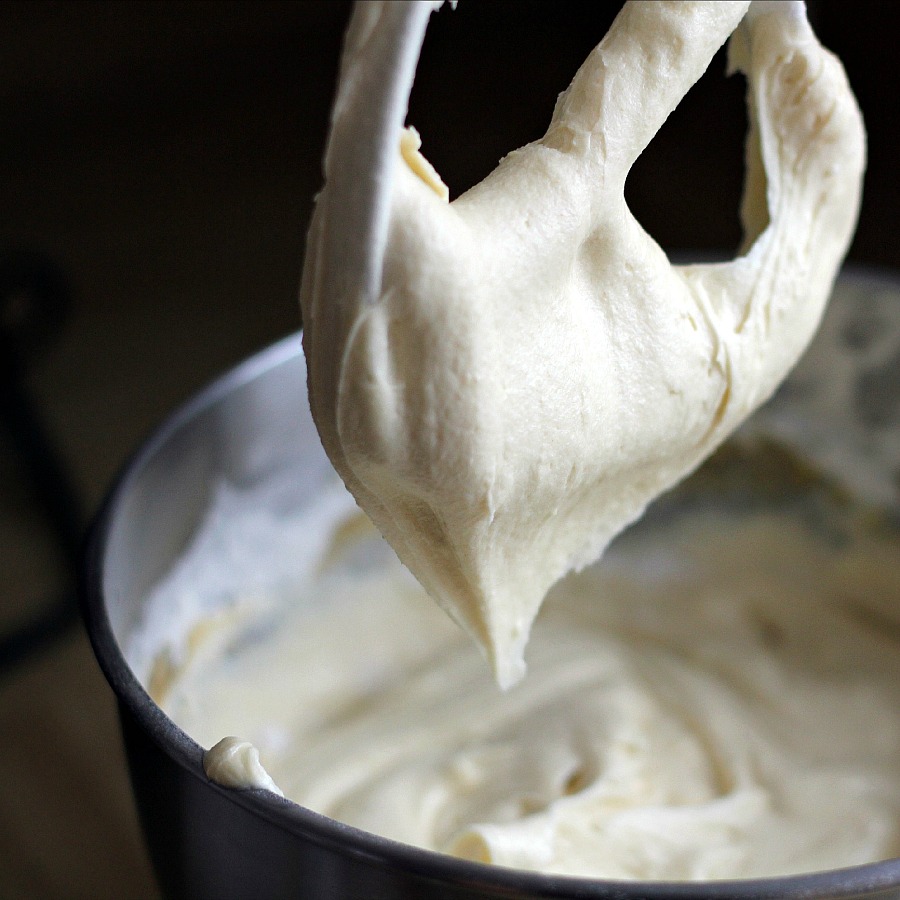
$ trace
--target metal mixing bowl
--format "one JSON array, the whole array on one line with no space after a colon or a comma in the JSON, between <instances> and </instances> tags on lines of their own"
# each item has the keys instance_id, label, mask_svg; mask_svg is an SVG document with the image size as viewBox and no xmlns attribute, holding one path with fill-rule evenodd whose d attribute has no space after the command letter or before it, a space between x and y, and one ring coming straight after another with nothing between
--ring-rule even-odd
<instances>
[{"instance_id":1,"label":"metal mixing bowl","mask_svg":"<svg viewBox=\"0 0 900 900\"><path fill-rule=\"evenodd\" d=\"M707 883L644 883L583 880L487 866L411 847L342 824L261 790L234 791L208 781L202 766L203 750L156 706L127 663L122 648L152 586L170 569L196 529L207 506L212 486L225 478L236 484L252 483L288 466L301 482L328 467L305 402L305 368L299 336L293 336L263 352L221 378L172 416L133 458L117 482L90 534L83 571L81 604L97 658L116 695L138 809L161 885L168 896L199 898L424 898L590 898L610 900L737 900L741 898L795 900L900 897L900 858L854 868L783 878ZM900 296L895 283L878 276L859 275L845 282L853 296L843 304L850 319L879 291ZM776 429L794 400L809 408L802 372L769 415ZM882 416L878 427L896 430L897 403L889 404L877 392L871 396ZM838 328L851 343L884 337L877 322L868 338L843 323ZM799 434L815 434L815 422L800 423ZM897 512L896 491L884 505ZM875 455L891 443L887 433Z\"/></svg>"}]
</instances>

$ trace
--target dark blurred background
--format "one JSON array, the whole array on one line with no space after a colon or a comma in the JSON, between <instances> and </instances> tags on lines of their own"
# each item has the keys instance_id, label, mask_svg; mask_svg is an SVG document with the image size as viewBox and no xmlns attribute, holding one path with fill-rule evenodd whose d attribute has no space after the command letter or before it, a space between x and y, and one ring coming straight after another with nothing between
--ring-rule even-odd
<instances>
[{"instance_id":1,"label":"dark blurred background","mask_svg":"<svg viewBox=\"0 0 900 900\"><path fill-rule=\"evenodd\" d=\"M348 2L8 2L0 4L0 317L3 421L0 425L0 627L9 638L48 611L28 640L0 645L0 897L155 897L130 803L111 700L78 627L66 627L73 541L128 453L171 408L228 366L300 326L296 300L306 226L320 175L328 112ZM543 133L556 99L621 5L463 0L455 12L446 6L432 18L408 117L423 135L423 150L456 195L488 173L504 154ZM627 199L644 226L667 250L690 253L732 252L740 238L738 219L745 117L742 78L725 79L722 53L634 168L627 185ZM899 5L892 0L811 0L811 18L824 43L842 57L867 120L870 158L865 198L851 262L897 270L900 264L894 225L898 199L895 159L898 140L895 48Z\"/></svg>"}]
</instances>

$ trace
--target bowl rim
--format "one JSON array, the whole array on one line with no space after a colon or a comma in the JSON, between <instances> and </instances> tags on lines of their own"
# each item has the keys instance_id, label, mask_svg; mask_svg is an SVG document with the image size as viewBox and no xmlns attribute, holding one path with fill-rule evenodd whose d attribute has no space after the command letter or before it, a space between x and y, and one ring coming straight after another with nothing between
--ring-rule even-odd
<instances>
[{"instance_id":1,"label":"bowl rim","mask_svg":"<svg viewBox=\"0 0 900 900\"><path fill-rule=\"evenodd\" d=\"M361 857L380 867L394 867L435 882L526 894L533 897L656 900L758 900L769 898L805 900L851 898L900 889L900 857L850 867L784 876L706 881L648 881L597 879L544 873L475 862L406 844L348 825L262 789L234 790L209 781L202 767L203 748L169 718L149 696L129 666L115 638L107 610L103 586L107 548L121 505L143 468L170 439L195 418L240 387L303 355L301 332L296 332L259 351L213 380L169 415L140 445L123 466L107 494L86 536L79 576L79 601L88 636L98 663L117 698L153 742L184 771L256 817L280 829L346 856ZM843 280L900 286L899 278L878 269L855 267L841 276Z\"/></svg>"}]
</instances>

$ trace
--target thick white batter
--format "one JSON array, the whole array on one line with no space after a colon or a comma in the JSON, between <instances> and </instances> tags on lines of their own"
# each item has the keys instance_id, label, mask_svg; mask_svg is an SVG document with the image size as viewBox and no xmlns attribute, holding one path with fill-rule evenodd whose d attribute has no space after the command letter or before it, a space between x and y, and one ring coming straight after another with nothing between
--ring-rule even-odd
<instances>
[{"instance_id":1,"label":"thick white batter","mask_svg":"<svg viewBox=\"0 0 900 900\"><path fill-rule=\"evenodd\" d=\"M865 150L861 120L840 65L816 41L797 3L721 3L630 3L561 97L545 138L505 159L491 177L451 204L412 132L395 131L388 165L367 176L365 88L383 75L396 3L361 5L349 33L326 165L328 178L311 231L302 298L313 414L329 457L351 491L425 588L475 640L473 644L441 613L340 492L329 490L297 521L277 519L270 544L291 550L292 575L278 591L241 592L216 615L198 616L188 639L156 658L148 683L165 710L204 746L239 733L206 756L210 776L234 785L278 786L292 799L332 817L407 842L488 862L569 874L647 879L733 878L827 869L885 858L900 852L900 597L896 537L879 528L812 534L790 516L698 516L627 537L601 563L556 584L528 645L529 677L520 683L529 631L546 592L565 573L588 564L657 496L697 466L782 380L813 334L855 222ZM731 61L748 72L752 119L745 200L746 253L728 265L673 267L623 204L627 169L734 28ZM264 536L254 499L235 496L213 511L213 522L258 518L247 533ZM382 231L361 229L372 183L386 204ZM362 239L374 269L353 270ZM486 655L505 693L498 692L476 648Z\"/></svg>"},{"instance_id":2,"label":"thick white batter","mask_svg":"<svg viewBox=\"0 0 900 900\"><path fill-rule=\"evenodd\" d=\"M289 798L336 819L413 844L497 864L596 877L699 879L786 874L867 862L900 854L900 585L896 532L850 537L837 525L813 534L789 516L703 513L640 529L612 548L601 564L564 580L551 592L528 647L528 677L507 692L499 692L476 648L429 599L347 501L346 519L329 500L316 512L336 543L320 548L307 578L278 599L245 594L195 633L185 657L156 682L162 708L205 747L233 733L254 744L267 771ZM238 534L253 511L251 495L230 505L227 516ZM283 541L309 532L308 519L281 523Z\"/></svg>"},{"instance_id":3,"label":"thick white batter","mask_svg":"<svg viewBox=\"0 0 900 900\"><path fill-rule=\"evenodd\" d=\"M347 486L419 581L481 647L502 687L521 679L530 626L548 589L561 575L595 561L615 534L639 517L648 502L687 475L775 389L802 353L814 332L856 221L865 151L862 121L842 68L811 31L801 2L685 2L629 2L560 98L545 138L509 155L487 179L451 203L432 168L417 153L415 136L400 132L406 97L401 84L393 100L396 128L372 138L372 101L391 66L402 4L361 3L348 33L325 164L326 180L311 227L301 295L311 408L326 451ZM631 166L731 32L730 59L748 76L751 122L744 202L745 253L729 264L675 267L624 204L624 183Z\"/></svg>"}]
</instances>

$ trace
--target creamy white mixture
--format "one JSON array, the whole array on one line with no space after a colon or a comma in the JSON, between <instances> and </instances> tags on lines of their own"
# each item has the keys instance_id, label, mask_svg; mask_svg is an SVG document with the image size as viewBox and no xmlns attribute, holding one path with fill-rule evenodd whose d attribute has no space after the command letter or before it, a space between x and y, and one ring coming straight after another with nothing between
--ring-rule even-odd
<instances>
[{"instance_id":1,"label":"creamy white mixture","mask_svg":"<svg viewBox=\"0 0 900 900\"><path fill-rule=\"evenodd\" d=\"M833 500L823 508L794 455L770 451L733 462L730 478L711 479L709 466L681 490L686 497L702 490L709 512L669 517L659 508L617 541L601 563L558 584L538 620L528 652L529 677L506 693L498 692L473 645L432 603L356 509L314 442L308 445L301 465L260 484L221 484L189 548L152 594L127 649L129 662L166 712L205 747L209 776L232 787L283 788L288 796L327 814L419 845L501 863L585 874L649 878L710 878L806 871L886 858L900 853L900 535L875 514ZM895 283L868 276L840 282L816 343L775 401L757 415L738 447L777 435L803 457L812 454L841 487L836 496L870 495L872 502L900 509L896 472L900 398L889 390L900 354L900 291ZM798 517L771 510L796 493L814 530L803 528ZM728 498L737 486L740 514Z\"/></svg>"},{"instance_id":2,"label":"creamy white mixture","mask_svg":"<svg viewBox=\"0 0 900 900\"><path fill-rule=\"evenodd\" d=\"M449 204L439 178L401 127L415 62L407 52L391 80L407 19L404 4L375 2L358 6L348 33L325 164L326 179L311 228L301 296L311 407L325 450L351 492L423 586L479 644L503 687L521 679L530 626L549 587L562 575L597 560L612 537L640 515L649 501L686 476L773 391L807 347L856 222L865 150L862 120L841 66L814 38L801 3L693 2L628 4L559 99L545 138L509 155L486 180ZM739 259L720 265L675 266L629 212L622 195L629 168L731 32L730 60L748 76L751 120L743 207L747 246ZM394 117L380 130L372 106L382 96ZM420 37L432 3L413 7Z\"/></svg>"},{"instance_id":3,"label":"creamy white mixture","mask_svg":"<svg viewBox=\"0 0 900 900\"><path fill-rule=\"evenodd\" d=\"M439 176L419 153L418 134L400 129L416 59L404 56L385 129L370 115L373 89L394 76L396 49L411 8L420 40L431 5L360 4L348 34L321 195L311 230L302 296L311 406L326 452L345 483L424 588L476 641L466 640L367 526L329 490L298 525L291 591L248 591L193 626L185 643L157 657L148 683L165 710L205 747L209 776L229 784L269 786L328 816L410 843L496 864L595 877L698 879L783 874L868 862L900 852L900 593L895 536L812 534L787 516L699 517L622 541L600 564L556 583L529 645L530 629L548 589L568 572L590 564L649 501L687 475L777 387L812 337L855 223L865 151L861 119L839 63L817 43L799 3L629 3L560 99L545 138L507 157L487 180L450 204ZM730 61L748 74L751 121L745 202L746 251L727 265L675 267L629 213L622 195L628 169L731 32ZM505 693L496 691L476 647L489 661ZM279 518L277 542L287 543L292 521Z\"/></svg>"},{"instance_id":4,"label":"creamy white mixture","mask_svg":"<svg viewBox=\"0 0 900 900\"><path fill-rule=\"evenodd\" d=\"M329 504L310 511L333 537L305 578L266 610L259 595L245 594L193 636L186 656L156 686L163 710L203 745L212 746L225 734L240 734L252 769L257 749L267 771L289 798L334 818L412 844L497 864L594 877L701 879L786 874L873 861L900 853L900 585L896 533L850 534L830 524L813 533L789 516L703 512L641 528L613 546L601 564L565 579L551 592L528 647L528 678L506 692L499 692L474 645L437 608L348 501L345 515ZM229 783L261 785L243 761ZM300 541L309 520L280 523ZM239 529L252 497L228 513Z\"/></svg>"}]
</instances>

